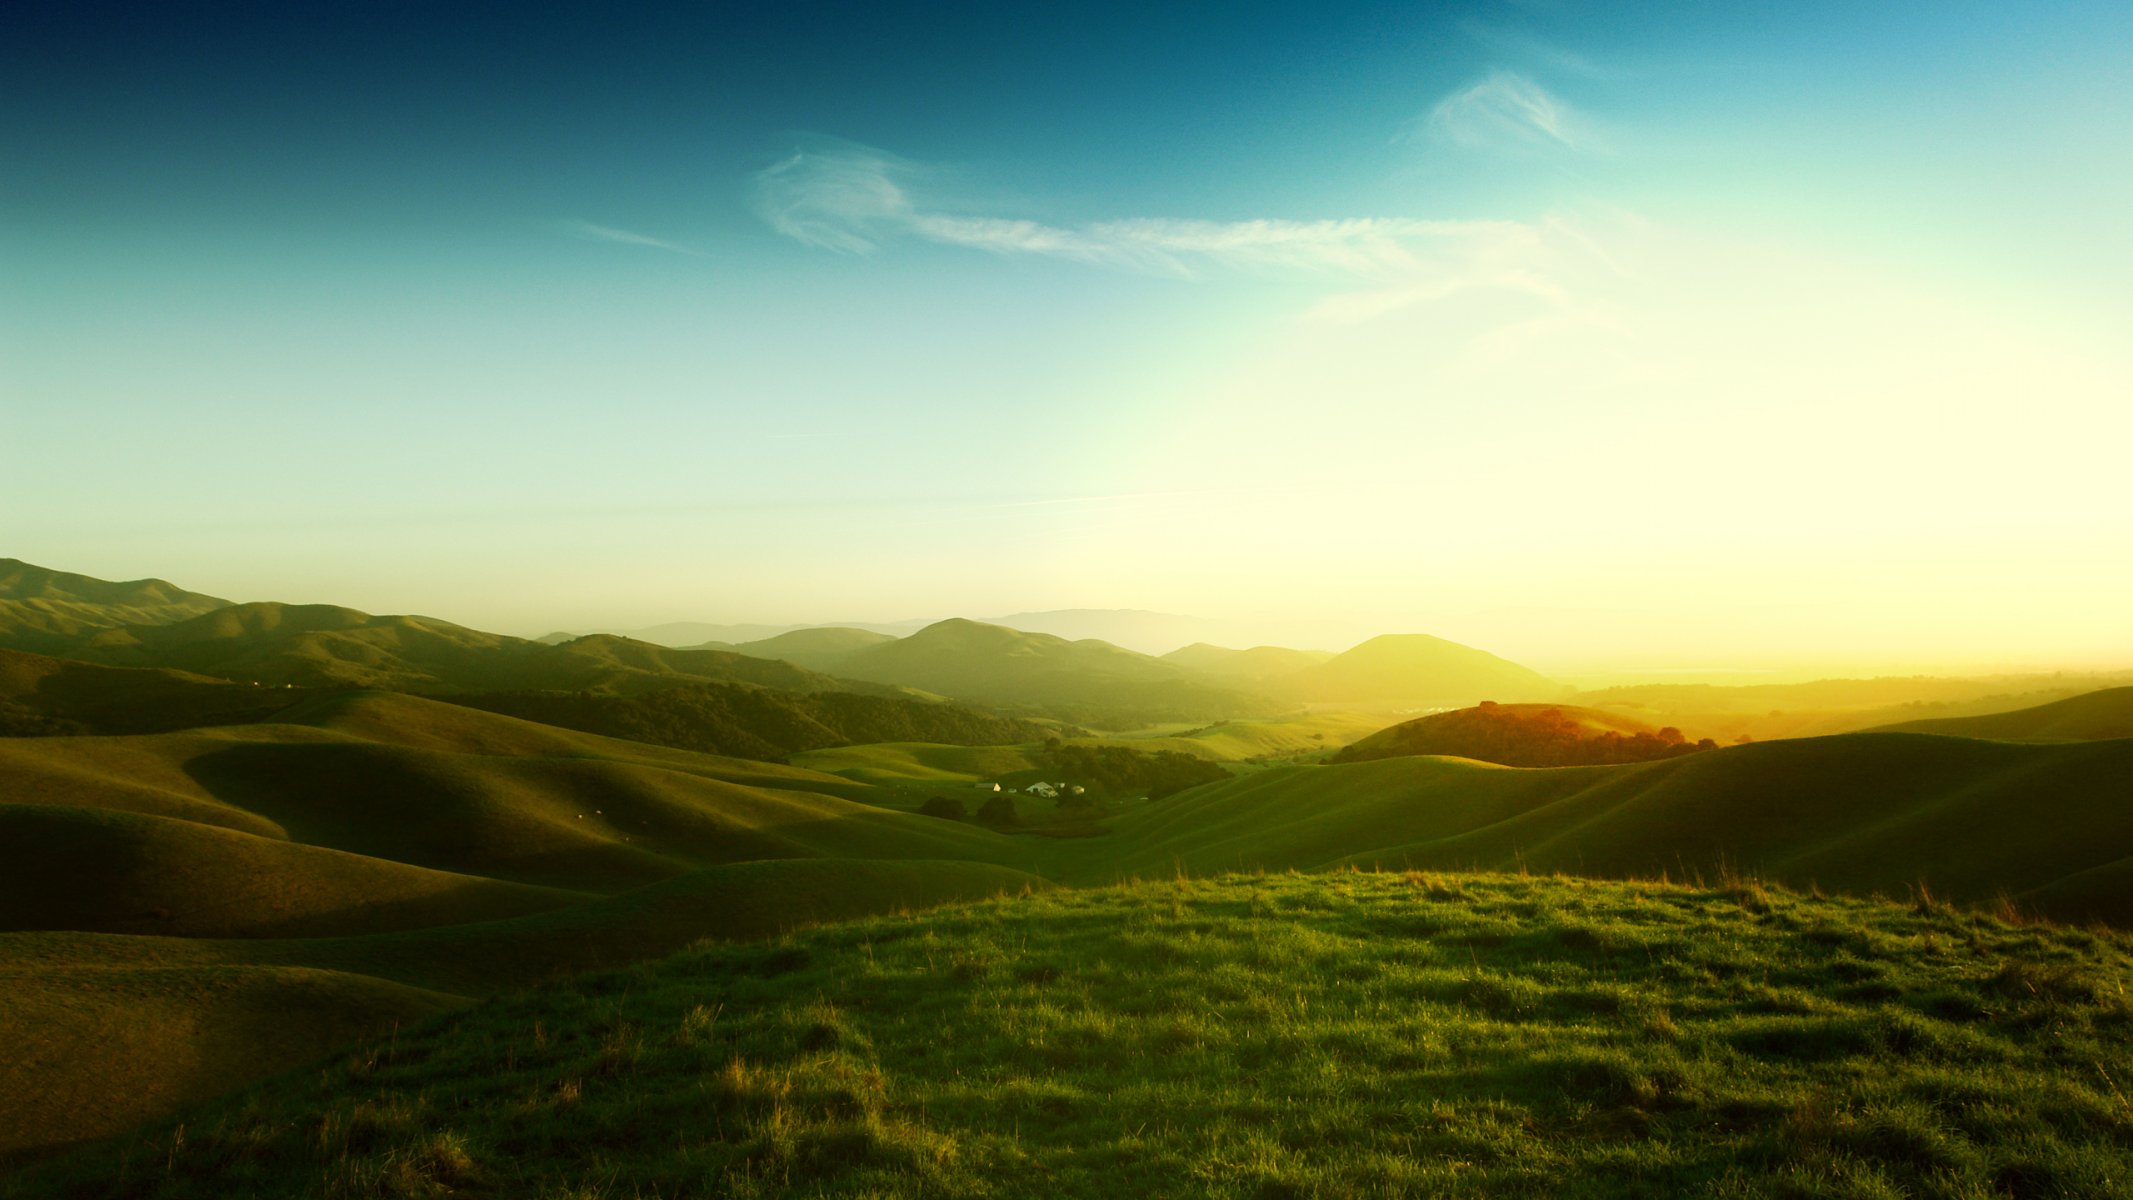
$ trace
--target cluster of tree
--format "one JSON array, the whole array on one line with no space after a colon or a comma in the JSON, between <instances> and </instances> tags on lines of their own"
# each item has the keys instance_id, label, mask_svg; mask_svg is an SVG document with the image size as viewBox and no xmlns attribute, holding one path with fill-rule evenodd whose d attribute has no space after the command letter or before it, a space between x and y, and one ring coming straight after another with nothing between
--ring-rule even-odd
<instances>
[{"instance_id":1,"label":"cluster of tree","mask_svg":"<svg viewBox=\"0 0 2133 1200\"><path fill-rule=\"evenodd\" d=\"M1645 762L1718 748L1709 737L1691 744L1677 728L1635 732L1627 736L1613 730L1592 733L1558 708L1514 709L1484 701L1480 706L1426 717L1386 730L1340 751L1331 761L1348 762L1412 755L1452 755L1520 767L1615 764Z\"/></svg>"},{"instance_id":2,"label":"cluster of tree","mask_svg":"<svg viewBox=\"0 0 2133 1200\"><path fill-rule=\"evenodd\" d=\"M798 693L716 683L681 686L632 696L576 692L530 691L481 693L441 697L463 705L551 725L700 752L780 762L801 751L865 743L912 741L965 745L993 745L1032 742L1052 732L1048 728L947 704L836 692Z\"/></svg>"},{"instance_id":3,"label":"cluster of tree","mask_svg":"<svg viewBox=\"0 0 2133 1200\"><path fill-rule=\"evenodd\" d=\"M1215 763L1176 751L1140 752L1127 747L1062 743L1055 738L1046 742L1048 762L1065 778L1088 787L1111 793L1133 792L1156 800L1193 786L1228 778L1229 772Z\"/></svg>"}]
</instances>

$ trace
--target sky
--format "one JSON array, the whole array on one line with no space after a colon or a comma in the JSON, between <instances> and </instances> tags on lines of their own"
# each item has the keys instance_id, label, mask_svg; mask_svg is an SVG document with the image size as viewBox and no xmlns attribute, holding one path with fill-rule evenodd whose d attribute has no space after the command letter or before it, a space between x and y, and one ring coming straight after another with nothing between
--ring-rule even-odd
<instances>
[{"instance_id":1,"label":"sky","mask_svg":"<svg viewBox=\"0 0 2133 1200\"><path fill-rule=\"evenodd\" d=\"M210 594L415 612L514 634L666 622L890 620L1079 607L1152 609L1230 621L1241 638L1338 648L1372 632L1432 632L1551 670L2133 666L2133 9L2121 3L1909 3L973 5L106 4L25 0L0 19L0 554L108 578L164 577Z\"/></svg>"}]
</instances>

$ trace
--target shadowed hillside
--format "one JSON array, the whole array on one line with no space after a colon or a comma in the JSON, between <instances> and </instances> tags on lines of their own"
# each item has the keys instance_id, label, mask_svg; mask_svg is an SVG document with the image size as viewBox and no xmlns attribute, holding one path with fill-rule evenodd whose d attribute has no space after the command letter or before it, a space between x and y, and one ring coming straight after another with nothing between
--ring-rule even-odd
<instances>
[{"instance_id":1,"label":"shadowed hillside","mask_svg":"<svg viewBox=\"0 0 2133 1200\"><path fill-rule=\"evenodd\" d=\"M285 689L269 689L172 670L115 668L0 648L0 736L143 733L260 720L300 700Z\"/></svg>"},{"instance_id":2,"label":"shadowed hillside","mask_svg":"<svg viewBox=\"0 0 2133 1200\"><path fill-rule=\"evenodd\" d=\"M962 745L994 745L1039 740L1058 731L1052 727L981 713L956 705L840 692L790 693L734 685L700 684L625 696L555 692L491 693L450 696L453 702L557 726L713 754L777 761L807 750L866 743L917 741Z\"/></svg>"},{"instance_id":3,"label":"shadowed hillside","mask_svg":"<svg viewBox=\"0 0 2133 1200\"><path fill-rule=\"evenodd\" d=\"M1921 720L1881 727L1880 732L1912 732L2009 741L2082 741L2133 738L2133 686L2102 690L2039 706L2001 713L1968 717Z\"/></svg>"}]
</instances>

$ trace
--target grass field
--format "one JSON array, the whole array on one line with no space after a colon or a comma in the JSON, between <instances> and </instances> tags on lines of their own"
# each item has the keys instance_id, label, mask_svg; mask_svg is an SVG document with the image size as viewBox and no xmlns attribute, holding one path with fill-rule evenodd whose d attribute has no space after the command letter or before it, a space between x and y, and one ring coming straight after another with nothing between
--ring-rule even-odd
<instances>
[{"instance_id":1,"label":"grass field","mask_svg":"<svg viewBox=\"0 0 2133 1200\"><path fill-rule=\"evenodd\" d=\"M833 751L796 767L734 760L567 731L404 695L352 693L300 701L271 723L140 736L0 738L0 1034L15 1047L0 1096L0 1155L32 1153L129 1129L391 1028L578 973L653 960L705 939L758 939L819 923L1007 895L1191 873L1352 867L1718 880L1739 874L1855 895L1946 897L2009 914L2133 924L2133 740L2033 745L1911 734L1876 734L1757 744L1634 766L1517 770L1449 758L1404 758L1337 766L1252 763L1240 775L1159 800L1069 814L1027 797L1026 836L905 812L939 790L971 800L968 779L1037 772L1035 748L884 745ZM1173 737L1274 755L1353 715L1235 723L1118 743L1156 749Z\"/></svg>"},{"instance_id":2,"label":"grass field","mask_svg":"<svg viewBox=\"0 0 2133 1200\"><path fill-rule=\"evenodd\" d=\"M699 950L427 1021L117 1145L18 1174L6 1195L168 1197L485 1195L563 1198L722 1196L1044 1196L2022 1197L2123 1195L2133 1180L2133 1016L2124 993L2133 962L2122 934L2014 925L1937 906L1812 897L1736 880L1721 888L1492 875L1337 873L1232 876L1036 894L914 916L881 916L759 944Z\"/></svg>"}]
</instances>

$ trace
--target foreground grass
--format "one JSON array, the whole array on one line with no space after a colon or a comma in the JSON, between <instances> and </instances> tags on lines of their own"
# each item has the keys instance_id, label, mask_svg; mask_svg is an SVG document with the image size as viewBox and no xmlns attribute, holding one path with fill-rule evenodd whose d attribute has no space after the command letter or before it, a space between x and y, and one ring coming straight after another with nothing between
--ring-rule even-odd
<instances>
[{"instance_id":1,"label":"foreground grass","mask_svg":"<svg viewBox=\"0 0 2133 1200\"><path fill-rule=\"evenodd\" d=\"M1936 907L1805 896L1747 884L1719 890L1525 877L1347 873L1234 877L1043 893L917 916L875 918L762 944L706 948L447 1016L129 1141L22 1174L11 1195L672 1197L709 1195L1018 1196L2103 1196L2133 1192L2132 944L2123 935L2016 925Z\"/></svg>"}]
</instances>

